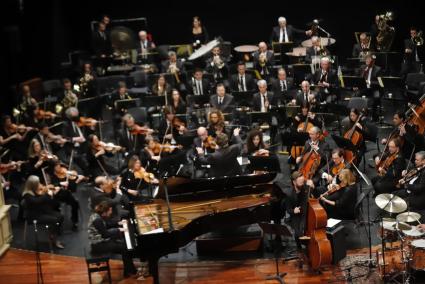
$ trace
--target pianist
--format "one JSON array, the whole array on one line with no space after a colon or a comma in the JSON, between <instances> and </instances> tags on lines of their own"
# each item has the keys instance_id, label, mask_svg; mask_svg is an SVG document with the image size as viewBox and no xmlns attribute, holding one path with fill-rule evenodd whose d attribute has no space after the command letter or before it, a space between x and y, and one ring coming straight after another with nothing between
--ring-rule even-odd
<instances>
[{"instance_id":1,"label":"pianist","mask_svg":"<svg viewBox=\"0 0 425 284\"><path fill-rule=\"evenodd\" d=\"M96 254L114 253L121 254L124 266L124 277L127 278L138 273L134 265L131 257L128 251L127 251L124 239L124 228L120 227L126 221L112 222L112 208L107 201L103 201L95 206L94 214L93 212L89 219L88 230L88 236L92 252Z\"/></svg>"}]
</instances>

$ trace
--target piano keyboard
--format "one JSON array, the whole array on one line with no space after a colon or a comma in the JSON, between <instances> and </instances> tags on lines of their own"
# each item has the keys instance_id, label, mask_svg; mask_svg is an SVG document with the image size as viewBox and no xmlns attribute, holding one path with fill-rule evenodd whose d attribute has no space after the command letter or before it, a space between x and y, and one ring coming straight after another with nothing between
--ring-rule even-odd
<instances>
[{"instance_id":1,"label":"piano keyboard","mask_svg":"<svg viewBox=\"0 0 425 284\"><path fill-rule=\"evenodd\" d=\"M124 220L127 222L123 222L124 233L125 241L127 249L128 250L133 250L133 243L130 234L130 232L128 224L128 220Z\"/></svg>"}]
</instances>

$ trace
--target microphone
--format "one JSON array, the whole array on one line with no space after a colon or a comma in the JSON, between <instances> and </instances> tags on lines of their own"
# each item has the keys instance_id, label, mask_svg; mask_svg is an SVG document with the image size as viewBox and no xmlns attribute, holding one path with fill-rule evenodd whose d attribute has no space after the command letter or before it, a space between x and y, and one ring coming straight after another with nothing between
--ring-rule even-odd
<instances>
[{"instance_id":1,"label":"microphone","mask_svg":"<svg viewBox=\"0 0 425 284\"><path fill-rule=\"evenodd\" d=\"M183 167L183 163L182 165L181 163L176 173L177 176L178 174Z\"/></svg>"}]
</instances>

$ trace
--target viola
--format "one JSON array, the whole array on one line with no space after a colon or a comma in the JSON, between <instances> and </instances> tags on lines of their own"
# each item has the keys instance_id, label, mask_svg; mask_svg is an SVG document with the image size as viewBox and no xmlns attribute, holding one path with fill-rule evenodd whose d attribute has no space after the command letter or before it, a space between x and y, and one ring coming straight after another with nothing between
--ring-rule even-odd
<instances>
[{"instance_id":1,"label":"viola","mask_svg":"<svg viewBox=\"0 0 425 284\"><path fill-rule=\"evenodd\" d=\"M153 183L155 179L154 175L155 174L147 172L143 167L138 170L134 172L134 175L137 179L141 179L148 183Z\"/></svg>"},{"instance_id":2,"label":"viola","mask_svg":"<svg viewBox=\"0 0 425 284\"><path fill-rule=\"evenodd\" d=\"M321 162L321 157L319 153L314 150L313 151L313 146L308 154L303 155L302 163L301 164L299 170L307 180L312 178L318 169L319 166Z\"/></svg>"},{"instance_id":3,"label":"viola","mask_svg":"<svg viewBox=\"0 0 425 284\"><path fill-rule=\"evenodd\" d=\"M214 150L217 148L217 145L214 138L212 136L208 136L206 140L204 141L203 142L203 146L206 148Z\"/></svg>"}]
</instances>

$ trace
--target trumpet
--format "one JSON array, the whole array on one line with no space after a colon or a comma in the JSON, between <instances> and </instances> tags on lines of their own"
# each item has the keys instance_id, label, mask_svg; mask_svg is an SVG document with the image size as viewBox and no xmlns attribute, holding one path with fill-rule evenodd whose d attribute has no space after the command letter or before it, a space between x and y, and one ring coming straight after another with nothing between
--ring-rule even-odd
<instances>
[{"instance_id":1,"label":"trumpet","mask_svg":"<svg viewBox=\"0 0 425 284\"><path fill-rule=\"evenodd\" d=\"M266 53L260 53L259 56L259 63L262 68L266 65L267 61L267 58Z\"/></svg>"},{"instance_id":2,"label":"trumpet","mask_svg":"<svg viewBox=\"0 0 425 284\"><path fill-rule=\"evenodd\" d=\"M219 55L215 55L213 58L213 63L216 68L221 69L223 68L225 64L224 63L220 56Z\"/></svg>"},{"instance_id":3,"label":"trumpet","mask_svg":"<svg viewBox=\"0 0 425 284\"><path fill-rule=\"evenodd\" d=\"M173 63L170 62L170 64L168 68L167 72L173 74L177 83L180 83L179 72L180 71L175 62Z\"/></svg>"},{"instance_id":4,"label":"trumpet","mask_svg":"<svg viewBox=\"0 0 425 284\"><path fill-rule=\"evenodd\" d=\"M423 34L422 30L421 30L417 33L416 37L413 38L413 42L414 42L416 46L422 46L424 42L422 34Z\"/></svg>"}]
</instances>

